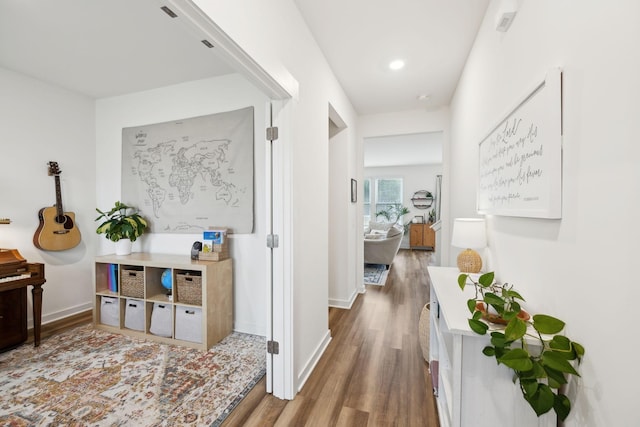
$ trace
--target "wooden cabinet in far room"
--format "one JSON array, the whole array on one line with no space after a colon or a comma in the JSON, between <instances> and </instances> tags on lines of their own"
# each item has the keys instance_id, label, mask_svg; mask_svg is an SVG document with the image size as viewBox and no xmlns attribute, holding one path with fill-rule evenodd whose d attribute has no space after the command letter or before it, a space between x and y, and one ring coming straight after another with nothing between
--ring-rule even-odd
<instances>
[{"instance_id":1,"label":"wooden cabinet in far room","mask_svg":"<svg viewBox=\"0 0 640 427\"><path fill-rule=\"evenodd\" d=\"M430 226L432 225L429 223L411 223L410 226L410 249L417 249L430 250L435 251L435 232Z\"/></svg>"}]
</instances>

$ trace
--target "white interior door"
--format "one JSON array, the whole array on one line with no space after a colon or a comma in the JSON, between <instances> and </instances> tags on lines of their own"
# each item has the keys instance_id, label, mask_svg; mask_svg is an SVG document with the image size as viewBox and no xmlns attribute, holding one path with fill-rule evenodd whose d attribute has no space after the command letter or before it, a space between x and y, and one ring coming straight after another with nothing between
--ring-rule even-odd
<instances>
[{"instance_id":1,"label":"white interior door","mask_svg":"<svg viewBox=\"0 0 640 427\"><path fill-rule=\"evenodd\" d=\"M270 112L269 122L271 126L278 129L278 137L267 142L267 168L268 182L267 213L268 237L267 252L270 283L268 293L270 300L268 312L268 342L277 343L277 350L268 352L267 357L267 391L282 399L291 399L295 396L293 366L293 351L292 312L293 308L291 270L291 195L290 182L291 167L290 163L288 109L290 105L287 101L272 101L266 110Z\"/></svg>"}]
</instances>

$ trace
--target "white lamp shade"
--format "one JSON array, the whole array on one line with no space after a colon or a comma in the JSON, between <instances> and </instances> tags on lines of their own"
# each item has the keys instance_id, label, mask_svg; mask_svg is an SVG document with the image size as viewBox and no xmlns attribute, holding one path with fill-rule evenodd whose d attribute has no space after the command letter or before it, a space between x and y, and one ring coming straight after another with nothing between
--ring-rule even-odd
<instances>
[{"instance_id":1,"label":"white lamp shade","mask_svg":"<svg viewBox=\"0 0 640 427\"><path fill-rule=\"evenodd\" d=\"M452 240L451 245L459 248L480 249L487 247L485 220L480 218L456 218L453 225Z\"/></svg>"}]
</instances>

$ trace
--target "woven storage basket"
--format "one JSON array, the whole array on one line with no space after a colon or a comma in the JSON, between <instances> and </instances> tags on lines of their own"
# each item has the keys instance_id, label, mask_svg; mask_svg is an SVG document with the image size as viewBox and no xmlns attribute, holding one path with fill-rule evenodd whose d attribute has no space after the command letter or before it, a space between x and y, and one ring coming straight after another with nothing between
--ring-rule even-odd
<instances>
[{"instance_id":1,"label":"woven storage basket","mask_svg":"<svg viewBox=\"0 0 640 427\"><path fill-rule=\"evenodd\" d=\"M429 362L429 356L430 322L430 305L428 302L423 308L420 316L419 323L419 343L422 351L423 357L426 362Z\"/></svg>"},{"instance_id":2,"label":"woven storage basket","mask_svg":"<svg viewBox=\"0 0 640 427\"><path fill-rule=\"evenodd\" d=\"M177 302L195 305L202 305L202 277L200 276L188 274L176 274L176 282Z\"/></svg>"},{"instance_id":3,"label":"woven storage basket","mask_svg":"<svg viewBox=\"0 0 640 427\"><path fill-rule=\"evenodd\" d=\"M121 295L129 297L144 299L144 275L142 270L124 269L123 267L121 277Z\"/></svg>"}]
</instances>

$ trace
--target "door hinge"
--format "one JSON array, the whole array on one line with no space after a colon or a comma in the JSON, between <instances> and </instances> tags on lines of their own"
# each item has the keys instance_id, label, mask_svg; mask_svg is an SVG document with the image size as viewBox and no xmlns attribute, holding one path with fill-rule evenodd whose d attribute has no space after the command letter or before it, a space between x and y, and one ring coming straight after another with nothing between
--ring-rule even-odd
<instances>
[{"instance_id":1,"label":"door hinge","mask_svg":"<svg viewBox=\"0 0 640 427\"><path fill-rule=\"evenodd\" d=\"M267 140L272 141L277 140L278 138L278 127L268 127L266 130L266 136Z\"/></svg>"},{"instance_id":2,"label":"door hinge","mask_svg":"<svg viewBox=\"0 0 640 427\"><path fill-rule=\"evenodd\" d=\"M270 354L279 354L279 343L275 341L267 341L267 353Z\"/></svg>"},{"instance_id":3,"label":"door hinge","mask_svg":"<svg viewBox=\"0 0 640 427\"><path fill-rule=\"evenodd\" d=\"M274 248L278 248L279 246L279 236L276 234L270 234L268 235L267 236L267 247L272 249Z\"/></svg>"}]
</instances>

